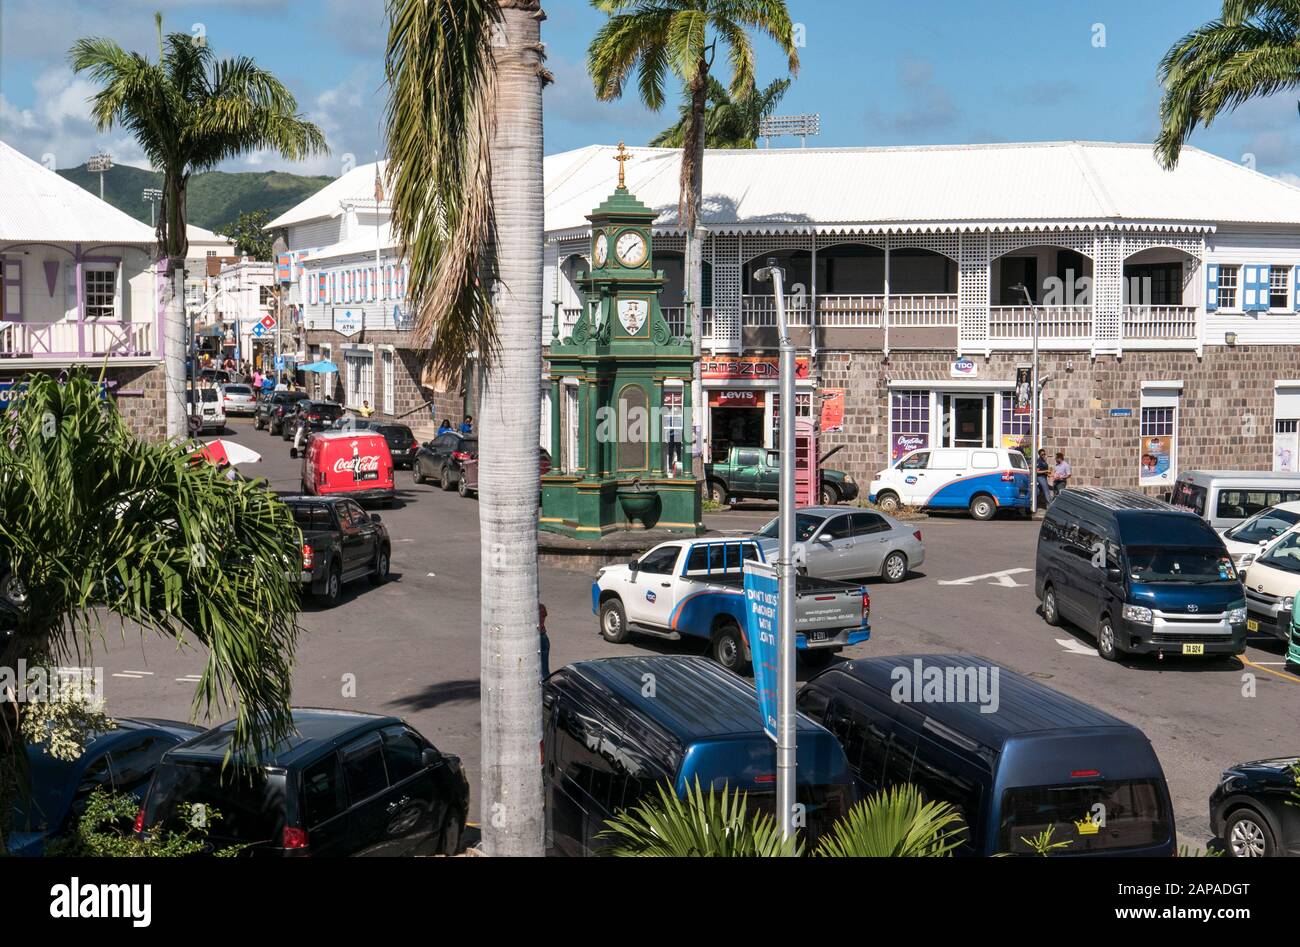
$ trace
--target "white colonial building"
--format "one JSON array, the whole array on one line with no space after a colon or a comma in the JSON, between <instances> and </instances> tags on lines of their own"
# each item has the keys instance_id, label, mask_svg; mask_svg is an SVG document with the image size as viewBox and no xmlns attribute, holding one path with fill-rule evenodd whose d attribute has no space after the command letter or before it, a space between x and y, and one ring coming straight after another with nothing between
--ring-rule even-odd
<instances>
[{"instance_id":1,"label":"white colonial building","mask_svg":"<svg viewBox=\"0 0 1300 947\"><path fill-rule=\"evenodd\" d=\"M632 149L627 186L642 202L659 210L654 264L668 279L661 303L675 325L684 326L687 305L701 307L708 407L700 419L707 450L733 443L774 444L776 415L775 314L770 284L754 281L753 271L773 258L786 269L787 305L801 351L798 414L813 417L822 405L842 405L844 420L824 437L847 448L836 460L862 479L908 446L1027 444L1028 416L1013 413L1011 391L1039 324L1045 447L1066 451L1082 481L1163 486L1187 466L1268 468L1297 434L1300 401L1300 189L1190 147L1174 171L1162 170L1146 144L1047 143L879 148L707 151L704 169L704 290L702 300L685 299L682 272L683 232L677 216L679 152L665 149ZM618 173L612 146L593 146L545 158L547 293L544 339L557 315L564 336L585 303L577 280L591 267L588 213L614 189ZM1143 446L1158 437L1169 456L1158 480L1139 474Z\"/></svg>"}]
</instances>

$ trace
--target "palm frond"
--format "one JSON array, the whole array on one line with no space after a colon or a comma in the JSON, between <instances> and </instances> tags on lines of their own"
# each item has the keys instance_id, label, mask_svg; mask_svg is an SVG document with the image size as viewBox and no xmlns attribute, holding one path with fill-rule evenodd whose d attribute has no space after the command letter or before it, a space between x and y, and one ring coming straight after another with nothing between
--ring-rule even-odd
<instances>
[{"instance_id":1,"label":"palm frond","mask_svg":"<svg viewBox=\"0 0 1300 947\"><path fill-rule=\"evenodd\" d=\"M964 831L963 820L952 805L942 802L924 802L917 788L909 784L891 787L854 806L820 842L815 854L827 857L931 857L948 855L962 842Z\"/></svg>"}]
</instances>

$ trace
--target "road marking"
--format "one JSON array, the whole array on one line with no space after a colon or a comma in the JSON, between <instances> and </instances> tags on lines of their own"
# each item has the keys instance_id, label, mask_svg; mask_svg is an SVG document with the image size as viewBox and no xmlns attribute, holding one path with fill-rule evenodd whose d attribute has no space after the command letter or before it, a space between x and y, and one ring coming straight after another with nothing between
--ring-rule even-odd
<instances>
[{"instance_id":1,"label":"road marking","mask_svg":"<svg viewBox=\"0 0 1300 947\"><path fill-rule=\"evenodd\" d=\"M1030 572L1029 568L1019 567L1002 571L966 577L958 580L941 580L937 583L942 586L968 586L983 580L994 580L984 583L989 585L1009 588L1018 587L1028 587L1021 583L1016 582L1011 576L1018 574Z\"/></svg>"},{"instance_id":2,"label":"road marking","mask_svg":"<svg viewBox=\"0 0 1300 947\"><path fill-rule=\"evenodd\" d=\"M1259 661L1254 663L1261 666L1285 666L1286 662Z\"/></svg>"},{"instance_id":3,"label":"road marking","mask_svg":"<svg viewBox=\"0 0 1300 947\"><path fill-rule=\"evenodd\" d=\"M135 680L143 679L144 675L133 673L113 673L111 676L118 678L137 679Z\"/></svg>"},{"instance_id":4,"label":"road marking","mask_svg":"<svg viewBox=\"0 0 1300 947\"><path fill-rule=\"evenodd\" d=\"M188 676L176 678L175 681L179 683L198 683L201 679L199 675L186 675Z\"/></svg>"},{"instance_id":5,"label":"road marking","mask_svg":"<svg viewBox=\"0 0 1300 947\"><path fill-rule=\"evenodd\" d=\"M428 572L430 573L427 573L427 577L436 577L436 573L432 572Z\"/></svg>"},{"instance_id":6,"label":"road marking","mask_svg":"<svg viewBox=\"0 0 1300 947\"><path fill-rule=\"evenodd\" d=\"M1087 646L1070 637L1065 639L1055 639L1058 644L1068 653L1090 656L1098 656L1097 650Z\"/></svg>"},{"instance_id":7,"label":"road marking","mask_svg":"<svg viewBox=\"0 0 1300 947\"><path fill-rule=\"evenodd\" d=\"M1300 677L1285 672L1277 671L1254 662L1253 662L1243 656L1241 658L1243 664L1256 669L1276 676L1293 683L1300 683Z\"/></svg>"}]
</instances>

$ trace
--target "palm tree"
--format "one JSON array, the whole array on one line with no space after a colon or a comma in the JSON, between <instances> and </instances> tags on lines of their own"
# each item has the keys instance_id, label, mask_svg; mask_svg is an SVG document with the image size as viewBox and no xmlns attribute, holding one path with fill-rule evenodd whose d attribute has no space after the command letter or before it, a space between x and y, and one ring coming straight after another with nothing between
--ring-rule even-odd
<instances>
[{"instance_id":1,"label":"palm tree","mask_svg":"<svg viewBox=\"0 0 1300 947\"><path fill-rule=\"evenodd\" d=\"M102 386L79 369L64 383L44 374L26 377L24 394L0 418L0 562L7 560L22 584L26 600L18 610L5 610L11 628L0 627L0 668L88 664L102 635L102 616L112 614L127 629L170 636L180 646L201 645L208 654L194 697L194 714L232 705L237 716L235 738L241 747L259 751L290 731L289 699L299 602L296 566L301 557L301 536L287 507L261 485L228 478L178 444L139 440L102 395ZM22 726L26 716L51 711L0 693L0 800L11 796L32 728ZM0 818L0 852L10 822Z\"/></svg>"},{"instance_id":2,"label":"palm tree","mask_svg":"<svg viewBox=\"0 0 1300 947\"><path fill-rule=\"evenodd\" d=\"M753 87L740 97L733 100L726 88L715 77L709 76L708 103L705 121L705 147L710 148L752 149L756 147L762 121L771 116L791 84L789 79L776 79L761 92ZM680 119L675 125L656 136L650 143L652 147L682 148L691 112L690 95L680 109Z\"/></svg>"},{"instance_id":3,"label":"palm tree","mask_svg":"<svg viewBox=\"0 0 1300 947\"><path fill-rule=\"evenodd\" d=\"M605 101L620 98L626 81L635 69L642 103L656 112L664 106L664 81L669 70L685 84L690 98L689 120L683 137L680 182L679 217L686 231L686 286L693 310L692 337L695 345L696 365L692 386L692 405L702 405L698 359L701 353L702 243L698 229L703 193L702 179L710 71L720 44L727 49L731 97L738 100L756 85L754 55L748 29L768 34L787 56L789 72L796 75L800 61L795 48L793 26L784 0L591 0L593 7L610 16L589 45L588 66L598 98ZM695 453L693 473L698 480L703 478L703 455Z\"/></svg>"},{"instance_id":4,"label":"palm tree","mask_svg":"<svg viewBox=\"0 0 1300 947\"><path fill-rule=\"evenodd\" d=\"M659 785L657 797L618 813L600 835L609 841L608 855L658 857L772 857L803 853L802 844L784 842L773 815L748 809L748 798L740 789L704 792L698 782L679 798L671 786ZM850 809L818 843L812 854L827 857L947 857L959 844L966 828L955 808L946 802L925 802L914 785L902 785L877 793Z\"/></svg>"},{"instance_id":5,"label":"palm tree","mask_svg":"<svg viewBox=\"0 0 1300 947\"><path fill-rule=\"evenodd\" d=\"M1221 114L1232 111L1251 98L1267 96L1300 85L1300 0L1224 0L1220 17L1186 34L1166 52L1159 65L1159 75L1164 91L1160 106L1161 128L1155 143L1157 157L1165 167L1172 168L1178 160L1182 147L1197 125L1209 126Z\"/></svg>"},{"instance_id":6,"label":"palm tree","mask_svg":"<svg viewBox=\"0 0 1300 947\"><path fill-rule=\"evenodd\" d=\"M161 14L155 15L159 36L159 54L156 63L105 38L80 39L69 52L74 72L88 72L101 88L92 98L92 114L101 133L118 124L129 130L154 167L163 173L163 195L156 225L160 266L166 274L162 301L166 340L160 340L165 356L168 437L185 433L185 320L181 282L187 249L187 186L191 175L253 150L272 149L290 161L329 151L319 128L298 115L296 100L278 79L245 56L218 61L207 42L181 32L163 37Z\"/></svg>"},{"instance_id":7,"label":"palm tree","mask_svg":"<svg viewBox=\"0 0 1300 947\"><path fill-rule=\"evenodd\" d=\"M539 33L543 15L539 0L391 0L386 65L390 88L388 115L389 178L394 220L409 266L408 292L417 318L415 336L435 343L429 369L445 379L457 379L475 357L478 367L480 467L482 824L484 851L491 855L541 855L543 850L543 800L538 748L541 738L540 645L538 630L537 530L543 257L542 88L549 80Z\"/></svg>"}]
</instances>

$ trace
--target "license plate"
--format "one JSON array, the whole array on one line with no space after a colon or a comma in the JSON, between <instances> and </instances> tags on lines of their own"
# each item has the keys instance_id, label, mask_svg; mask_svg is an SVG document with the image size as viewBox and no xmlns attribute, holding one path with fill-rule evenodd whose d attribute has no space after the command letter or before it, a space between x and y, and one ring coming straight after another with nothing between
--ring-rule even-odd
<instances>
[{"instance_id":1,"label":"license plate","mask_svg":"<svg viewBox=\"0 0 1300 947\"><path fill-rule=\"evenodd\" d=\"M356 479L360 481L374 480L378 479L378 471L367 471L359 474Z\"/></svg>"},{"instance_id":2,"label":"license plate","mask_svg":"<svg viewBox=\"0 0 1300 947\"><path fill-rule=\"evenodd\" d=\"M1259 632L1259 625L1258 621L1251 619L1247 619L1246 624L1247 630L1251 632Z\"/></svg>"},{"instance_id":3,"label":"license plate","mask_svg":"<svg viewBox=\"0 0 1300 947\"><path fill-rule=\"evenodd\" d=\"M812 631L809 637L809 640L814 641L823 641L828 639L828 633L824 631Z\"/></svg>"},{"instance_id":4,"label":"license plate","mask_svg":"<svg viewBox=\"0 0 1300 947\"><path fill-rule=\"evenodd\" d=\"M1184 643L1182 647L1182 655L1204 655L1204 644L1200 643Z\"/></svg>"}]
</instances>

